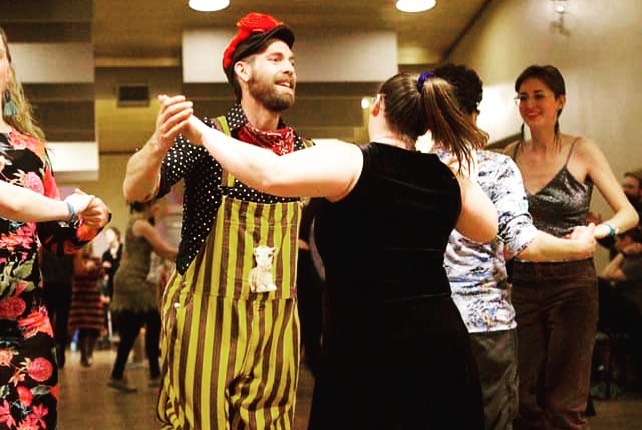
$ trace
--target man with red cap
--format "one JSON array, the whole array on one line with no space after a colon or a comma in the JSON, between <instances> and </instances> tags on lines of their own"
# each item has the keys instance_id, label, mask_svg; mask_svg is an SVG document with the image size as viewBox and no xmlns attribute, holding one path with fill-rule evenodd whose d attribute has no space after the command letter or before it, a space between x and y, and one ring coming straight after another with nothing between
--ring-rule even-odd
<instances>
[{"instance_id":1,"label":"man with red cap","mask_svg":"<svg viewBox=\"0 0 642 430\"><path fill-rule=\"evenodd\" d=\"M161 345L162 381L157 414L166 429L292 429L299 362L299 333L295 283L297 238L301 207L300 200L263 194L239 182L207 153L204 148L191 145L180 133L193 111L191 103L182 96L159 96L161 104L154 134L142 149L132 156L128 163L124 189L127 199L134 202L165 195L182 178L185 184L182 235L175 269L164 292L161 307L163 326ZM209 121L210 125L241 140L271 149L280 155L304 148L304 140L280 119L280 113L294 104L296 80L293 52L294 34L287 26L268 15L251 12L237 23L238 32L224 52L223 67L236 95L237 102L226 115Z\"/></svg>"}]
</instances>

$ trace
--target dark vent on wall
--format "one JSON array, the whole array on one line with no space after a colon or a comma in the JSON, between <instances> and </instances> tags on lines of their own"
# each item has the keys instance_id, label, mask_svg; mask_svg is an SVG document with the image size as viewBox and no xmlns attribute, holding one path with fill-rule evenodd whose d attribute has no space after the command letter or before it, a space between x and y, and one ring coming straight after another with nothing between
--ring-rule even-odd
<instances>
[{"instance_id":1,"label":"dark vent on wall","mask_svg":"<svg viewBox=\"0 0 642 430\"><path fill-rule=\"evenodd\" d=\"M138 106L145 107L149 106L150 101L149 96L149 86L145 84L125 84L123 85L119 85L117 89L117 105L120 107L131 107Z\"/></svg>"}]
</instances>

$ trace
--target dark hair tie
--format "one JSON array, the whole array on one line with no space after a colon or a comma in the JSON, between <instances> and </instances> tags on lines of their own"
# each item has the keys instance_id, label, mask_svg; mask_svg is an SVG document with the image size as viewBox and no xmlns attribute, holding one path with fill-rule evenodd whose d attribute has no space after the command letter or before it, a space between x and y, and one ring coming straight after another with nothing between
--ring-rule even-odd
<instances>
[{"instance_id":1,"label":"dark hair tie","mask_svg":"<svg viewBox=\"0 0 642 430\"><path fill-rule=\"evenodd\" d=\"M423 89L425 81L429 78L434 77L436 77L436 75L430 71L426 71L420 75L417 81L417 91L421 93Z\"/></svg>"}]
</instances>

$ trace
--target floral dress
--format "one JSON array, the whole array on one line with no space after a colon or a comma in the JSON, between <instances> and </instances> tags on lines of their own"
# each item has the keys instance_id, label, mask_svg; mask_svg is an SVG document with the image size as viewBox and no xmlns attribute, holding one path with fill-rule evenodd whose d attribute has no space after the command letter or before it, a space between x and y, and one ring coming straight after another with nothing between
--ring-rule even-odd
<instances>
[{"instance_id":1,"label":"floral dress","mask_svg":"<svg viewBox=\"0 0 642 430\"><path fill-rule=\"evenodd\" d=\"M42 246L56 253L71 253L96 236L98 231L81 224L72 225L56 222L19 222L0 217L0 429L34 430L39 429L55 429L57 417L58 385L57 367L55 363L53 333L42 296L42 289L38 258L38 247ZM59 198L59 194L46 153L44 144L36 139L12 129L8 134L0 134L0 180L29 189L51 198Z\"/></svg>"}]
</instances>

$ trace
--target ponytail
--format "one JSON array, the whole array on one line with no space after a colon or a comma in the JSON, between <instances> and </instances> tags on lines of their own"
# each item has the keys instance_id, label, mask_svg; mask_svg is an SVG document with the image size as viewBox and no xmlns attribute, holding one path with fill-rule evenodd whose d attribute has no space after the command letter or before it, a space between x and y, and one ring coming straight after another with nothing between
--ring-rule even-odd
<instances>
[{"instance_id":1,"label":"ponytail","mask_svg":"<svg viewBox=\"0 0 642 430\"><path fill-rule=\"evenodd\" d=\"M430 72L426 72L418 77L405 73L401 73L392 77L382 85L379 91L385 98L386 115L389 127L406 140L415 142L419 136L431 131L434 140L453 153L459 162L459 173L463 167L469 168L471 163L473 150L483 148L487 143L488 135L474 126L459 109L454 95L452 86L443 79L436 76Z\"/></svg>"},{"instance_id":2,"label":"ponytail","mask_svg":"<svg viewBox=\"0 0 642 430\"><path fill-rule=\"evenodd\" d=\"M473 150L482 149L488 141L488 135L476 127L461 111L454 96L453 87L441 78L435 77L425 80L420 97L420 109L426 121L426 128L431 131L434 141L453 153L458 160L460 173L463 166L469 168L471 163Z\"/></svg>"}]
</instances>

